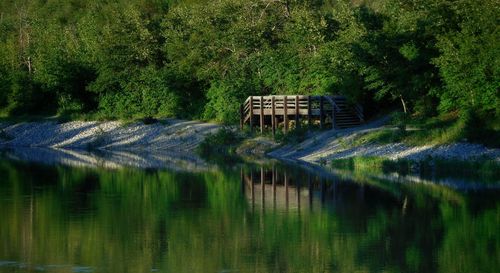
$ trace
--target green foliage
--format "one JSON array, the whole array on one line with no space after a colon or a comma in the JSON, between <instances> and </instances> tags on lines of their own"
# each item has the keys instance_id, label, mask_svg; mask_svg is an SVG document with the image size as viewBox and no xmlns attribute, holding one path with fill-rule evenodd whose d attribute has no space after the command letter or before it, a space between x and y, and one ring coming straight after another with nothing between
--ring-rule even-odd
<instances>
[{"instance_id":1,"label":"green foliage","mask_svg":"<svg viewBox=\"0 0 500 273\"><path fill-rule=\"evenodd\" d=\"M438 36L438 46L441 54L433 60L439 68L441 75L446 87L444 91L438 93L440 99L440 108L445 111L452 109L473 109L492 113L498 117L500 113L500 100L499 96L500 76L500 49L498 45L500 41L500 34L498 30L498 20L500 12L500 8L497 1L493 0L482 1L480 5L477 1L465 0L458 2L457 14L463 18L467 18L460 22L457 29Z\"/></svg>"},{"instance_id":2,"label":"green foliage","mask_svg":"<svg viewBox=\"0 0 500 273\"><path fill-rule=\"evenodd\" d=\"M282 130L277 130L275 136L275 140L277 143L284 144L297 144L305 140L307 135L309 132L309 127L303 125L299 127L294 127L285 134Z\"/></svg>"},{"instance_id":3,"label":"green foliage","mask_svg":"<svg viewBox=\"0 0 500 273\"><path fill-rule=\"evenodd\" d=\"M20 1L0 2L0 112L5 115L72 115L89 114L107 118L132 118L170 116L210 119L225 123L237 123L240 102L250 95L291 94L345 94L351 101L366 102L373 113L392 104L399 104L408 117L426 118L446 113L474 111L483 120L499 120L500 106L498 88L500 80L498 17L499 5L494 1L456 0L451 2L438 0L399 1L394 0L358 1L347 0L333 1L250 1L246 0L194 1L121 0L117 1ZM494 126L484 125L494 132L499 130Z\"/></svg>"},{"instance_id":4,"label":"green foliage","mask_svg":"<svg viewBox=\"0 0 500 273\"><path fill-rule=\"evenodd\" d=\"M378 144L385 144L399 142L414 146L429 145L439 145L465 141L484 144L491 147L500 147L499 139L500 139L498 128L495 127L497 122L484 119L474 111L463 111L459 116L455 113L440 116L421 120L409 120L402 115L396 115L392 122L399 128L395 129L384 129L360 135L348 143L352 146L358 146L371 143Z\"/></svg>"},{"instance_id":5,"label":"green foliage","mask_svg":"<svg viewBox=\"0 0 500 273\"><path fill-rule=\"evenodd\" d=\"M235 150L237 146L243 139L242 137L235 132L235 130L229 127L223 127L213 134L207 135L197 148L198 153L204 157L209 159L213 159L218 160L221 156L226 158L226 160L230 160L235 158Z\"/></svg>"}]
</instances>

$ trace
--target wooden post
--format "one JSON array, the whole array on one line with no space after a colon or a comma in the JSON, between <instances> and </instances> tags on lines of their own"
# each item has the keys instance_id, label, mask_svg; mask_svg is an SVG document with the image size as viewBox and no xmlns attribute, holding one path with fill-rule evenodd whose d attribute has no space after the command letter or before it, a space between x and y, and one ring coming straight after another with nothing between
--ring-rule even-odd
<instances>
[{"instance_id":1,"label":"wooden post","mask_svg":"<svg viewBox=\"0 0 500 273\"><path fill-rule=\"evenodd\" d=\"M311 96L308 96L307 99L307 107L308 123L308 127L311 127L312 116L311 109Z\"/></svg>"},{"instance_id":2,"label":"wooden post","mask_svg":"<svg viewBox=\"0 0 500 273\"><path fill-rule=\"evenodd\" d=\"M284 130L286 134L288 131L288 109L287 100L287 96L284 96Z\"/></svg>"},{"instance_id":3,"label":"wooden post","mask_svg":"<svg viewBox=\"0 0 500 273\"><path fill-rule=\"evenodd\" d=\"M323 96L320 96L320 128L323 129L324 125L324 103L323 99L324 100Z\"/></svg>"},{"instance_id":4,"label":"wooden post","mask_svg":"<svg viewBox=\"0 0 500 273\"><path fill-rule=\"evenodd\" d=\"M251 131L253 131L253 109L254 111L253 106L253 96L250 96L250 106L249 108L250 112L250 116L249 120L250 126Z\"/></svg>"},{"instance_id":5,"label":"wooden post","mask_svg":"<svg viewBox=\"0 0 500 273\"><path fill-rule=\"evenodd\" d=\"M244 105L242 104L240 104L240 129L243 130L244 122Z\"/></svg>"},{"instance_id":6,"label":"wooden post","mask_svg":"<svg viewBox=\"0 0 500 273\"><path fill-rule=\"evenodd\" d=\"M299 96L296 96L295 99L295 127L298 128L300 127L299 120L300 111Z\"/></svg>"},{"instance_id":7,"label":"wooden post","mask_svg":"<svg viewBox=\"0 0 500 273\"><path fill-rule=\"evenodd\" d=\"M263 96L260 96L260 129L262 135L264 131L264 101Z\"/></svg>"},{"instance_id":8,"label":"wooden post","mask_svg":"<svg viewBox=\"0 0 500 273\"><path fill-rule=\"evenodd\" d=\"M272 107L271 111L272 127L272 132L273 136L275 136L276 126L275 108L275 96L272 96L271 101Z\"/></svg>"}]
</instances>

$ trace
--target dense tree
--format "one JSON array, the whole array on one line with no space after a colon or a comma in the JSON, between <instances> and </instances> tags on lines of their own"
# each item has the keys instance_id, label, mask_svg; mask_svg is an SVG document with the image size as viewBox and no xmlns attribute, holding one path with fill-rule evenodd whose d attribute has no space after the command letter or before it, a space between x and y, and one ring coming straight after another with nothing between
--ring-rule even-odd
<instances>
[{"instance_id":1,"label":"dense tree","mask_svg":"<svg viewBox=\"0 0 500 273\"><path fill-rule=\"evenodd\" d=\"M213 119L228 122L236 121L239 102L251 95L286 94L343 94L355 101L370 101L374 98L384 103L393 103L409 114L426 116L455 111L472 110L483 116L499 118L499 37L497 24L500 12L496 0L479 2L472 0L427 0L407 1L387 0L365 1L339 0L290 0L286 1L264 0L171 1L163 0L71 1L37 1L5 0L0 3L0 108L3 115L84 113L95 112L107 117L172 116Z\"/></svg>"},{"instance_id":2,"label":"dense tree","mask_svg":"<svg viewBox=\"0 0 500 273\"><path fill-rule=\"evenodd\" d=\"M500 35L498 23L500 19L500 8L498 1L492 0L483 1L478 6L477 1L465 0L457 3L456 12L461 19L457 28L438 36L438 46L441 54L434 61L440 69L440 75L445 84L444 89L438 95L441 100L440 108L444 110L461 109L474 109L479 111L492 112L498 117L500 113L499 89L500 85Z\"/></svg>"}]
</instances>

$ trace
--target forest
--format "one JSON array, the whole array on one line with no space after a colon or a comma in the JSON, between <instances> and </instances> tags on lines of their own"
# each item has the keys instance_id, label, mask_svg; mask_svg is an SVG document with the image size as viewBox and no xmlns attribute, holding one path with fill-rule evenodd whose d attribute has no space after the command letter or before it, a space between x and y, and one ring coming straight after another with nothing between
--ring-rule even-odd
<instances>
[{"instance_id":1,"label":"forest","mask_svg":"<svg viewBox=\"0 0 500 273\"><path fill-rule=\"evenodd\" d=\"M108 0L0 0L0 112L3 117L34 115L47 116L80 115L91 114L98 119L126 119L144 117L178 117L232 123L237 121L239 105L248 95L291 94L341 94L364 105L367 112L376 113L385 109L398 109L414 118L427 118L445 115L457 118L473 116L495 130L500 122L499 92L500 80L500 5L498 0L373 0Z\"/></svg>"}]
</instances>

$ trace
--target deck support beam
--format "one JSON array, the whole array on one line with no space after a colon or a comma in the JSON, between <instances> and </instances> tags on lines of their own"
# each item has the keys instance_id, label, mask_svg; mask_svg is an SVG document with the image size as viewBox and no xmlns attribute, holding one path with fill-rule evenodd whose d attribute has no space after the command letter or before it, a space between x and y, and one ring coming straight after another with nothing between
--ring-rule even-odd
<instances>
[{"instance_id":1,"label":"deck support beam","mask_svg":"<svg viewBox=\"0 0 500 273\"><path fill-rule=\"evenodd\" d=\"M253 96L250 96L249 107L250 114L249 118L250 128L253 133L253 109L254 111L253 106Z\"/></svg>"},{"instance_id":2,"label":"deck support beam","mask_svg":"<svg viewBox=\"0 0 500 273\"><path fill-rule=\"evenodd\" d=\"M264 100L263 96L260 96L260 131L262 135L264 131Z\"/></svg>"},{"instance_id":3,"label":"deck support beam","mask_svg":"<svg viewBox=\"0 0 500 273\"><path fill-rule=\"evenodd\" d=\"M287 96L284 96L284 126L284 130L285 134L288 133L288 124L289 126L288 117L288 100Z\"/></svg>"},{"instance_id":4,"label":"deck support beam","mask_svg":"<svg viewBox=\"0 0 500 273\"><path fill-rule=\"evenodd\" d=\"M311 102L311 96L308 96L307 99L307 110L308 124L309 130L311 127L312 123L312 119Z\"/></svg>"},{"instance_id":5,"label":"deck support beam","mask_svg":"<svg viewBox=\"0 0 500 273\"><path fill-rule=\"evenodd\" d=\"M295 128L299 128L300 126L299 119L300 111L299 96L296 96L295 99Z\"/></svg>"},{"instance_id":6,"label":"deck support beam","mask_svg":"<svg viewBox=\"0 0 500 273\"><path fill-rule=\"evenodd\" d=\"M275 96L272 96L271 99L272 108L271 110L271 114L272 132L273 136L275 136L276 130L276 124L275 107Z\"/></svg>"}]
</instances>

